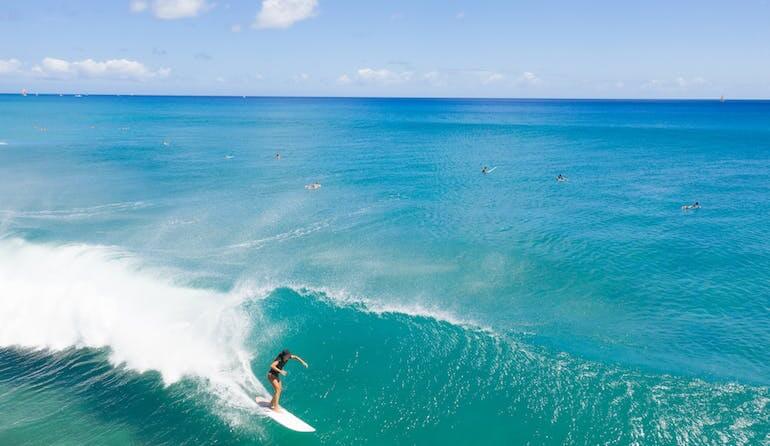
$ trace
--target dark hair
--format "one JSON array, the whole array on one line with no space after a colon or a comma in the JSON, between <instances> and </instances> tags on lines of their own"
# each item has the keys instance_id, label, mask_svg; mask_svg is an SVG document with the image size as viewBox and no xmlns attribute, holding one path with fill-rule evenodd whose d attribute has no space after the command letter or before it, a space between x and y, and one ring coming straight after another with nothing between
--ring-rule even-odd
<instances>
[{"instance_id":1,"label":"dark hair","mask_svg":"<svg viewBox=\"0 0 770 446\"><path fill-rule=\"evenodd\" d=\"M283 358L291 357L291 353L288 349L284 349L284 350L280 352L279 356Z\"/></svg>"}]
</instances>

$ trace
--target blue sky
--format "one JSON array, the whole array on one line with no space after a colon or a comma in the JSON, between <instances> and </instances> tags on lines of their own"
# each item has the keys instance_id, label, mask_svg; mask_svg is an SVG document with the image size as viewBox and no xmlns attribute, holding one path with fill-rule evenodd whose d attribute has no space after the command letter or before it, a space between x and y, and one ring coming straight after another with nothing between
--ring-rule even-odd
<instances>
[{"instance_id":1,"label":"blue sky","mask_svg":"<svg viewBox=\"0 0 770 446\"><path fill-rule=\"evenodd\" d=\"M163 94L375 96L502 97L699 98L770 98L770 4L769 0L701 1L648 0L643 2L558 0L463 1L459 0L104 0L0 0L0 92L57 92Z\"/></svg>"}]
</instances>

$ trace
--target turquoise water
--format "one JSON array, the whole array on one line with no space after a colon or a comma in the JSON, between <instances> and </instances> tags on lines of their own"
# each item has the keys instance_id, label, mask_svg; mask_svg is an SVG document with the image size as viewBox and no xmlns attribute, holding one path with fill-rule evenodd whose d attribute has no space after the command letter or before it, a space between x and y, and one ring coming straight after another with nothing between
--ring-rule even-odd
<instances>
[{"instance_id":1,"label":"turquoise water","mask_svg":"<svg viewBox=\"0 0 770 446\"><path fill-rule=\"evenodd\" d=\"M0 96L0 444L475 444L770 444L770 150L770 102L465 100ZM283 405L317 428L316 434L295 434L256 414L252 396L265 393L265 373L271 359L284 347L304 357L311 366L288 365ZM680 206L696 201L703 208L684 212ZM323 186L315 191L303 188L316 180ZM483 176L483 165L498 168Z\"/></svg>"}]
</instances>

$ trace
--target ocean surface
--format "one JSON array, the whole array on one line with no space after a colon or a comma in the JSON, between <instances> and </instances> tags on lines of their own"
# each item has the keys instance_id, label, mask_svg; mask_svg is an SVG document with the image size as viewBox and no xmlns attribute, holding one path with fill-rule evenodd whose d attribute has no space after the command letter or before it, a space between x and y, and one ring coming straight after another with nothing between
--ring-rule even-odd
<instances>
[{"instance_id":1,"label":"ocean surface","mask_svg":"<svg viewBox=\"0 0 770 446\"><path fill-rule=\"evenodd\" d=\"M0 95L0 445L410 445L414 444L563 445L769 445L770 431L770 101L585 101L43 96ZM318 429L314 434L297 434L258 414L253 398L267 392L266 370L283 347L307 359L309 369L289 363L282 405ZM701 209L680 208L698 200Z\"/></svg>"}]
</instances>

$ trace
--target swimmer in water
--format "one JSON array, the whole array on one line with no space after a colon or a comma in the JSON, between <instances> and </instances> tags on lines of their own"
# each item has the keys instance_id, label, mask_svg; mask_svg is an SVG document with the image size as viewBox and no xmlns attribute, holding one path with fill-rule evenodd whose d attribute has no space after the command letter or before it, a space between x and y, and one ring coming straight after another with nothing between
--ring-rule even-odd
<instances>
[{"instance_id":1,"label":"swimmer in water","mask_svg":"<svg viewBox=\"0 0 770 446\"><path fill-rule=\"evenodd\" d=\"M281 159L281 156L279 152L276 152L274 158L277 160Z\"/></svg>"},{"instance_id":2,"label":"swimmer in water","mask_svg":"<svg viewBox=\"0 0 770 446\"><path fill-rule=\"evenodd\" d=\"M698 201L697 201L692 204L688 205L683 205L682 208L683 210L700 209L701 207Z\"/></svg>"},{"instance_id":3,"label":"swimmer in water","mask_svg":"<svg viewBox=\"0 0 770 446\"><path fill-rule=\"evenodd\" d=\"M483 175L484 174L488 174L489 172L489 168L486 166L484 166L481 171Z\"/></svg>"},{"instance_id":4,"label":"swimmer in water","mask_svg":"<svg viewBox=\"0 0 770 446\"><path fill-rule=\"evenodd\" d=\"M270 365L267 375L268 380L274 388L274 394L270 404L271 409L277 412L280 411L279 401L282 391L281 376L286 376L287 372L283 369L288 361L293 359L299 362L307 369L308 365L303 359L296 355L293 355L290 351L285 349L279 353Z\"/></svg>"},{"instance_id":5,"label":"swimmer in water","mask_svg":"<svg viewBox=\"0 0 770 446\"><path fill-rule=\"evenodd\" d=\"M567 180L567 177L566 177L561 174L559 174L556 178L558 182L563 182Z\"/></svg>"},{"instance_id":6,"label":"swimmer in water","mask_svg":"<svg viewBox=\"0 0 770 446\"><path fill-rule=\"evenodd\" d=\"M305 185L305 188L309 190L313 190L321 188L321 184L317 182L316 182Z\"/></svg>"}]
</instances>

